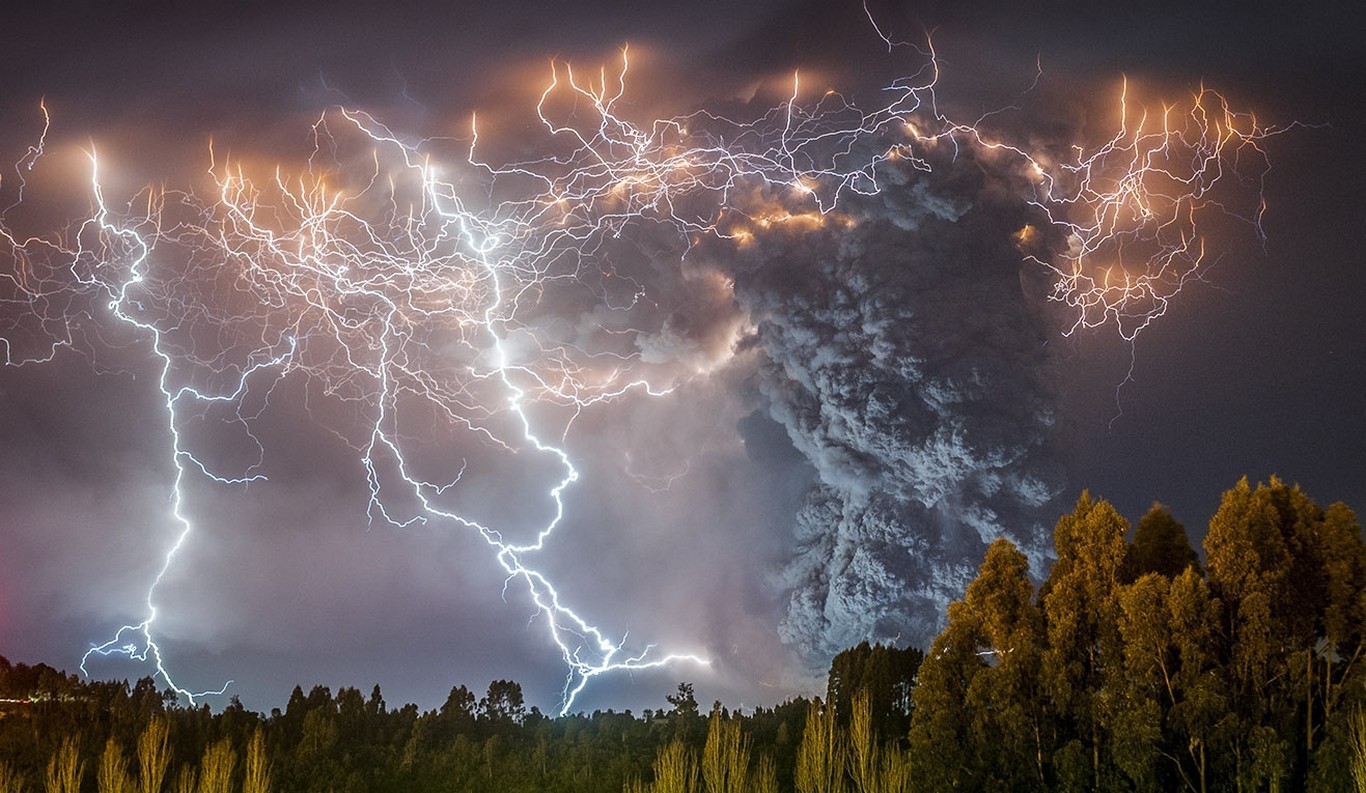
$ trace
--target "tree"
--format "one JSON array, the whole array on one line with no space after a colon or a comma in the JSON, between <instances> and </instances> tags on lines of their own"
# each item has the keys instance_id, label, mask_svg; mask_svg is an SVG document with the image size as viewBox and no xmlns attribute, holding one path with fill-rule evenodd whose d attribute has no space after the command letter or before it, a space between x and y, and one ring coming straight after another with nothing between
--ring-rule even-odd
<instances>
[{"instance_id":1,"label":"tree","mask_svg":"<svg viewBox=\"0 0 1366 793\"><path fill-rule=\"evenodd\" d=\"M1120 632L1123 644L1124 674L1111 679L1110 718L1114 726L1114 755L1117 766L1140 790L1170 788L1170 784L1159 784L1163 771L1173 770L1159 762L1165 750L1163 716L1178 696L1175 681L1179 660L1172 638L1168 609L1169 581L1161 573L1150 571L1120 590Z\"/></svg>"},{"instance_id":2,"label":"tree","mask_svg":"<svg viewBox=\"0 0 1366 793\"><path fill-rule=\"evenodd\" d=\"M486 695L480 702L480 716L496 725L521 724L525 716L526 710L520 685L511 680L495 680L490 682Z\"/></svg>"},{"instance_id":3,"label":"tree","mask_svg":"<svg viewBox=\"0 0 1366 793\"><path fill-rule=\"evenodd\" d=\"M880 644L871 645L865 640L858 645L840 652L832 660L827 680L826 702L832 706L841 725L848 725L853 699L859 691L868 691L876 730L885 735L905 733L909 723L916 675L924 657L922 649L910 647L901 649Z\"/></svg>"},{"instance_id":4,"label":"tree","mask_svg":"<svg viewBox=\"0 0 1366 793\"><path fill-rule=\"evenodd\" d=\"M165 716L155 716L149 720L139 737L137 745L138 777L138 793L160 793L162 788L170 758L169 739L169 725Z\"/></svg>"},{"instance_id":5,"label":"tree","mask_svg":"<svg viewBox=\"0 0 1366 793\"><path fill-rule=\"evenodd\" d=\"M749 793L778 793L779 789L777 770L772 756L765 754L759 757L750 779L748 789Z\"/></svg>"},{"instance_id":6,"label":"tree","mask_svg":"<svg viewBox=\"0 0 1366 793\"><path fill-rule=\"evenodd\" d=\"M998 539L990 545L976 578L969 584L963 600L949 605L949 624L935 641L920 667L910 734L912 772L918 787L933 789L960 787L1025 790L1042 785L1049 752L1044 698L1040 689L1040 669L1045 631L1026 557L1008 540ZM885 757L872 765L895 765L899 761ZM857 729L850 740L863 743Z\"/></svg>"},{"instance_id":7,"label":"tree","mask_svg":"<svg viewBox=\"0 0 1366 793\"><path fill-rule=\"evenodd\" d=\"M1172 517L1169 511L1160 504L1155 503L1136 525L1133 542L1127 547L1121 579L1123 583L1132 583L1146 573L1156 573L1170 579L1175 577L1188 567L1194 566L1199 570L1199 557L1190 544L1184 527Z\"/></svg>"},{"instance_id":8,"label":"tree","mask_svg":"<svg viewBox=\"0 0 1366 793\"><path fill-rule=\"evenodd\" d=\"M1230 756L1228 740L1237 732L1236 719L1231 717L1228 692L1223 671L1220 632L1223 603L1211 596L1207 582L1192 566L1172 580L1167 593L1167 618L1173 650L1179 662L1172 677L1172 699L1167 716L1172 754L1169 758L1175 766L1178 774L1192 790L1205 791L1223 758Z\"/></svg>"},{"instance_id":9,"label":"tree","mask_svg":"<svg viewBox=\"0 0 1366 793\"><path fill-rule=\"evenodd\" d=\"M975 679L987 666L979 651L986 643L979 619L967 602L956 601L948 607L948 625L934 640L921 667L914 695L914 708L909 736L912 759L912 775L918 789L933 790L960 789L973 786L980 777L975 748L972 742L973 714L968 704L968 692Z\"/></svg>"},{"instance_id":10,"label":"tree","mask_svg":"<svg viewBox=\"0 0 1366 793\"><path fill-rule=\"evenodd\" d=\"M654 783L651 789L652 793L695 793L697 786L697 764L694 752L679 739L675 738L658 750L653 766L654 774Z\"/></svg>"},{"instance_id":11,"label":"tree","mask_svg":"<svg viewBox=\"0 0 1366 793\"><path fill-rule=\"evenodd\" d=\"M1094 501L1084 491L1071 515L1061 516L1054 533L1057 559L1042 589L1042 602L1046 623L1047 647L1041 658L1043 687L1055 710L1077 742L1057 763L1058 781L1064 787L1080 785L1094 789L1111 788L1115 783L1111 780L1110 731L1103 692L1123 663L1119 629L1119 573L1124 560L1127 523L1106 500ZM1074 765L1085 754L1085 768Z\"/></svg>"},{"instance_id":12,"label":"tree","mask_svg":"<svg viewBox=\"0 0 1366 793\"><path fill-rule=\"evenodd\" d=\"M322 768L328 766L339 735L335 717L326 709L316 709L308 711L304 721L302 734L296 749L296 758L301 765Z\"/></svg>"},{"instance_id":13,"label":"tree","mask_svg":"<svg viewBox=\"0 0 1366 793\"><path fill-rule=\"evenodd\" d=\"M179 769L173 789L175 793L197 793L198 789L198 778L197 769L192 763L184 763Z\"/></svg>"},{"instance_id":14,"label":"tree","mask_svg":"<svg viewBox=\"0 0 1366 793\"><path fill-rule=\"evenodd\" d=\"M674 736L694 745L695 740L699 740L703 729L703 724L692 684L680 682L675 693L666 696L666 700L672 707L668 717Z\"/></svg>"},{"instance_id":15,"label":"tree","mask_svg":"<svg viewBox=\"0 0 1366 793\"><path fill-rule=\"evenodd\" d=\"M740 721L723 716L717 709L710 718L708 733L702 756L701 771L706 793L745 793L749 785L748 777L751 751L751 739L741 731Z\"/></svg>"},{"instance_id":16,"label":"tree","mask_svg":"<svg viewBox=\"0 0 1366 793\"><path fill-rule=\"evenodd\" d=\"M672 706L672 714L686 717L699 715L699 707L694 694L694 686L690 683L680 682L675 693L665 696L666 701Z\"/></svg>"},{"instance_id":17,"label":"tree","mask_svg":"<svg viewBox=\"0 0 1366 793\"><path fill-rule=\"evenodd\" d=\"M989 546L977 576L965 592L964 604L978 629L978 656L985 661L968 682L964 702L973 715L970 730L970 740L989 785L1019 790L1043 784L1047 751L1045 704L1040 681L1044 634L1043 616L1035 601L1035 589L1029 574L1029 560L1008 540L998 539Z\"/></svg>"},{"instance_id":18,"label":"tree","mask_svg":"<svg viewBox=\"0 0 1366 793\"><path fill-rule=\"evenodd\" d=\"M236 764L236 756L230 738L224 738L206 747L200 765L197 793L232 793L231 786L233 772Z\"/></svg>"},{"instance_id":19,"label":"tree","mask_svg":"<svg viewBox=\"0 0 1366 793\"><path fill-rule=\"evenodd\" d=\"M79 742L75 737L69 736L63 740L59 749L50 759L46 769L45 784L46 793L80 793L82 776L84 776L85 762L79 758Z\"/></svg>"},{"instance_id":20,"label":"tree","mask_svg":"<svg viewBox=\"0 0 1366 793\"><path fill-rule=\"evenodd\" d=\"M1366 713L1359 706L1353 715L1351 723L1350 739L1352 752L1350 770L1357 793L1366 793Z\"/></svg>"},{"instance_id":21,"label":"tree","mask_svg":"<svg viewBox=\"0 0 1366 793\"><path fill-rule=\"evenodd\" d=\"M271 772L269 760L266 755L264 730L258 726L249 743L245 762L242 793L270 793L271 787Z\"/></svg>"},{"instance_id":22,"label":"tree","mask_svg":"<svg viewBox=\"0 0 1366 793\"><path fill-rule=\"evenodd\" d=\"M432 744L443 744L453 740L456 735L470 733L473 729L477 713L477 701L475 696L465 685L457 685L452 688L431 725L430 738Z\"/></svg>"},{"instance_id":23,"label":"tree","mask_svg":"<svg viewBox=\"0 0 1366 793\"><path fill-rule=\"evenodd\" d=\"M97 782L100 793L134 793L134 784L128 772L128 762L124 755L122 748L112 734L107 740L101 758L97 774Z\"/></svg>"},{"instance_id":24,"label":"tree","mask_svg":"<svg viewBox=\"0 0 1366 793\"><path fill-rule=\"evenodd\" d=\"M1319 528L1326 605L1323 611L1322 632L1324 643L1316 648L1323 670L1320 676L1323 682L1322 706L1324 723L1331 718L1343 693L1345 683L1356 668L1366 648L1363 633L1366 629L1366 549L1355 514L1345 504L1335 503L1326 510Z\"/></svg>"},{"instance_id":25,"label":"tree","mask_svg":"<svg viewBox=\"0 0 1366 793\"><path fill-rule=\"evenodd\" d=\"M840 793L845 790L846 741L843 732L838 726L834 709L821 703L818 699L809 704L805 727L797 753L797 763L795 771L795 783L799 793Z\"/></svg>"},{"instance_id":26,"label":"tree","mask_svg":"<svg viewBox=\"0 0 1366 793\"><path fill-rule=\"evenodd\" d=\"M849 722L847 759L848 773L856 793L876 793L882 770L881 764L882 756L880 743L874 724L870 692L862 688L853 698Z\"/></svg>"},{"instance_id":27,"label":"tree","mask_svg":"<svg viewBox=\"0 0 1366 793\"><path fill-rule=\"evenodd\" d=\"M1224 666L1232 714L1239 726L1231 732L1229 752L1234 761L1233 776L1243 785L1276 784L1292 772L1295 753L1286 739L1295 734L1297 721L1306 740L1297 746L1307 752L1313 736L1313 654L1319 632L1318 619L1326 604L1326 585L1314 536L1323 512L1297 487L1290 487L1275 477L1253 489L1245 478L1225 494L1206 534L1205 545L1211 592L1223 602L1222 638Z\"/></svg>"}]
</instances>

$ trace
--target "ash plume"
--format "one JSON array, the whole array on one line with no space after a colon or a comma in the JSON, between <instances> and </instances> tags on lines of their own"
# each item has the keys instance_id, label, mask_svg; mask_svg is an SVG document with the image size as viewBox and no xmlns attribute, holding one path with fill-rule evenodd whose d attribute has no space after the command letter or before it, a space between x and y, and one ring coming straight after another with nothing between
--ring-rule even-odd
<instances>
[{"instance_id":1,"label":"ash plume","mask_svg":"<svg viewBox=\"0 0 1366 793\"><path fill-rule=\"evenodd\" d=\"M1040 285L1010 237L1029 220L1029 209L1006 184L1011 176L962 151L931 175L887 165L891 185L882 193L844 206L849 219L803 233L777 232L748 248L732 263L736 300L754 328L746 342L761 354L755 383L764 412L785 428L792 443L814 467L819 481L807 494L793 524L794 555L774 578L788 600L779 635L814 664L863 639L926 644L939 629L947 602L961 595L989 541L1007 535L1040 566L1046 553L1045 519L1061 485L1046 444L1055 419L1050 385L1048 339L1055 329L1040 301L1030 299Z\"/></svg>"}]
</instances>

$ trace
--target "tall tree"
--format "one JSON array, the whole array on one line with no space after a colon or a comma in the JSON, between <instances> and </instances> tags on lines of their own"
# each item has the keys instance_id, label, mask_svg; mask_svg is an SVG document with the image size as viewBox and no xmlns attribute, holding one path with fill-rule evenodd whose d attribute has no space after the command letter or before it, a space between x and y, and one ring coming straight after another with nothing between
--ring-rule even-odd
<instances>
[{"instance_id":1,"label":"tall tree","mask_svg":"<svg viewBox=\"0 0 1366 793\"><path fill-rule=\"evenodd\" d=\"M980 629L980 645L976 653L986 662L967 685L966 703L973 715L971 737L986 784L1003 789L1027 790L1044 784L1051 743L1041 680L1045 635L1042 611L1037 606L1027 558L1009 540L999 539L990 545L976 579L968 586L964 600Z\"/></svg>"},{"instance_id":2,"label":"tall tree","mask_svg":"<svg viewBox=\"0 0 1366 793\"><path fill-rule=\"evenodd\" d=\"M1120 630L1123 646L1124 674L1112 678L1107 705L1114 730L1114 755L1117 766L1141 790L1168 788L1172 786L1163 773L1175 771L1169 763L1161 763L1161 756L1171 754L1164 739L1164 716L1178 696L1176 685L1179 657L1174 644L1168 612L1169 580L1160 573L1149 571L1120 591Z\"/></svg>"},{"instance_id":3,"label":"tall tree","mask_svg":"<svg viewBox=\"0 0 1366 793\"><path fill-rule=\"evenodd\" d=\"M150 718L138 739L137 748L138 776L138 793L161 793L170 758L169 733L169 723L165 717L159 715Z\"/></svg>"},{"instance_id":4,"label":"tall tree","mask_svg":"<svg viewBox=\"0 0 1366 793\"><path fill-rule=\"evenodd\" d=\"M527 713L520 684L514 681L501 679L490 681L485 698L480 699L480 716L496 725L520 724Z\"/></svg>"},{"instance_id":5,"label":"tall tree","mask_svg":"<svg viewBox=\"0 0 1366 793\"><path fill-rule=\"evenodd\" d=\"M1047 630L1047 647L1041 658L1043 687L1049 699L1075 739L1071 746L1064 746L1055 766L1062 787L1113 788L1111 746L1112 727L1108 722L1104 693L1111 676L1121 673L1123 661L1119 629L1119 576L1125 553L1126 522L1106 500L1094 501L1084 491L1072 513L1061 517L1054 532L1057 560L1041 591Z\"/></svg>"},{"instance_id":6,"label":"tall tree","mask_svg":"<svg viewBox=\"0 0 1366 793\"><path fill-rule=\"evenodd\" d=\"M909 736L913 778L918 789L939 790L970 788L979 783L980 771L972 742L973 715L968 705L968 692L975 679L987 666L979 650L986 644L979 618L965 602L957 601L949 605L947 626L934 640L921 667L918 682L913 695L915 704Z\"/></svg>"},{"instance_id":7,"label":"tall tree","mask_svg":"<svg viewBox=\"0 0 1366 793\"><path fill-rule=\"evenodd\" d=\"M999 539L990 545L976 578L969 584L963 600L950 605L948 625L935 641L920 669L910 736L912 768L917 786L929 789L961 788L1026 790L1043 786L1052 742L1040 679L1045 632L1026 558L1010 541Z\"/></svg>"},{"instance_id":8,"label":"tall tree","mask_svg":"<svg viewBox=\"0 0 1366 793\"><path fill-rule=\"evenodd\" d=\"M1366 793L1366 712L1359 707L1352 716L1350 738L1352 752L1350 770L1356 793Z\"/></svg>"},{"instance_id":9,"label":"tall tree","mask_svg":"<svg viewBox=\"0 0 1366 793\"><path fill-rule=\"evenodd\" d=\"M1230 753L1234 761L1233 774L1240 784L1251 786L1275 785L1291 774L1296 748L1306 743L1292 740L1298 722L1301 734L1312 735L1313 648L1318 635L1317 616L1324 609L1324 589L1314 534L1323 512L1299 490L1275 478L1252 489L1246 477L1224 494L1219 508L1211 520L1205 544L1211 592L1223 602L1224 665L1233 717L1241 725L1231 733Z\"/></svg>"},{"instance_id":10,"label":"tall tree","mask_svg":"<svg viewBox=\"0 0 1366 793\"><path fill-rule=\"evenodd\" d=\"M80 793L85 766L84 760L80 759L79 742L74 736L67 736L57 751L50 759L46 769L45 784L46 793Z\"/></svg>"},{"instance_id":11,"label":"tall tree","mask_svg":"<svg viewBox=\"0 0 1366 793\"><path fill-rule=\"evenodd\" d=\"M707 738L703 750L701 767L705 793L745 793L749 785L749 769L751 750L751 738L742 732L740 721L725 716L718 710L713 712L710 718Z\"/></svg>"},{"instance_id":12,"label":"tall tree","mask_svg":"<svg viewBox=\"0 0 1366 793\"><path fill-rule=\"evenodd\" d=\"M186 763L181 765L173 787L174 793L197 793L198 789L198 774L197 767L192 763Z\"/></svg>"},{"instance_id":13,"label":"tall tree","mask_svg":"<svg viewBox=\"0 0 1366 793\"><path fill-rule=\"evenodd\" d=\"M232 793L231 788L232 778L236 763L236 753L233 748L230 738L222 738L206 747L201 761L197 789L197 793Z\"/></svg>"},{"instance_id":14,"label":"tall tree","mask_svg":"<svg viewBox=\"0 0 1366 793\"><path fill-rule=\"evenodd\" d=\"M674 694L666 695L665 699L672 707L671 713L680 716L697 716L699 712L699 706L695 697L693 684L680 681Z\"/></svg>"},{"instance_id":15,"label":"tall tree","mask_svg":"<svg viewBox=\"0 0 1366 793\"><path fill-rule=\"evenodd\" d=\"M270 793L271 787L271 773L270 762L267 755L264 730L258 726L249 743L245 760L242 787L242 793Z\"/></svg>"},{"instance_id":16,"label":"tall tree","mask_svg":"<svg viewBox=\"0 0 1366 793\"><path fill-rule=\"evenodd\" d=\"M430 746L447 745L459 734L471 734L474 729L478 708L476 696L464 685L457 685L451 689L445 701L433 718L423 724L422 728L415 732L414 740L420 745L425 740Z\"/></svg>"},{"instance_id":17,"label":"tall tree","mask_svg":"<svg viewBox=\"0 0 1366 793\"><path fill-rule=\"evenodd\" d=\"M128 770L128 762L118 741L111 735L107 740L100 761L97 773L97 783L100 793L133 793L135 788Z\"/></svg>"},{"instance_id":18,"label":"tall tree","mask_svg":"<svg viewBox=\"0 0 1366 793\"><path fill-rule=\"evenodd\" d=\"M1229 757L1229 740L1238 733L1237 719L1231 715L1231 705L1223 671L1223 656L1220 648L1221 602L1211 596L1207 583L1195 568L1188 568L1170 582L1167 597L1167 617L1172 645L1178 662L1172 681L1172 701L1167 716L1171 737L1169 758L1180 776L1193 791L1207 791L1221 763Z\"/></svg>"},{"instance_id":19,"label":"tall tree","mask_svg":"<svg viewBox=\"0 0 1366 793\"><path fill-rule=\"evenodd\" d=\"M1326 510L1319 531L1323 569L1323 583L1326 589L1321 631L1324 643L1317 648L1317 655L1323 667L1321 675L1323 721L1331 718L1343 694L1344 684L1356 669L1366 649L1366 548L1355 513L1343 503L1335 503Z\"/></svg>"},{"instance_id":20,"label":"tall tree","mask_svg":"<svg viewBox=\"0 0 1366 793\"><path fill-rule=\"evenodd\" d=\"M1199 556L1190 544L1184 526L1176 520L1163 505L1155 503L1139 521L1135 528L1133 541L1127 548L1121 577L1124 583L1131 583L1146 573L1156 573L1170 579L1175 577L1188 567L1194 566L1199 570Z\"/></svg>"},{"instance_id":21,"label":"tall tree","mask_svg":"<svg viewBox=\"0 0 1366 793\"><path fill-rule=\"evenodd\" d=\"M770 755L764 754L759 757L752 774L751 781L748 789L749 793L778 793L779 788L777 768L773 759Z\"/></svg>"},{"instance_id":22,"label":"tall tree","mask_svg":"<svg viewBox=\"0 0 1366 793\"><path fill-rule=\"evenodd\" d=\"M800 793L843 793L845 789L846 739L837 722L834 709L818 699L809 704L804 731L797 752L797 762L795 772L795 786Z\"/></svg>"},{"instance_id":23,"label":"tall tree","mask_svg":"<svg viewBox=\"0 0 1366 793\"><path fill-rule=\"evenodd\" d=\"M856 793L877 793L878 781L881 774L881 748L874 722L870 691L865 688L857 692L854 696L850 713L847 743L848 747L847 756L848 773Z\"/></svg>"},{"instance_id":24,"label":"tall tree","mask_svg":"<svg viewBox=\"0 0 1366 793\"><path fill-rule=\"evenodd\" d=\"M675 738L658 750L653 766L654 774L654 782L651 788L652 793L694 793L697 789L697 763L695 753L679 739Z\"/></svg>"},{"instance_id":25,"label":"tall tree","mask_svg":"<svg viewBox=\"0 0 1366 793\"><path fill-rule=\"evenodd\" d=\"M826 702L832 706L841 725L848 725L854 696L862 690L869 693L875 728L884 735L904 733L909 724L912 701L912 692L920 665L924 658L923 650L914 647L900 648L863 641L858 645L838 653L832 660L827 680Z\"/></svg>"},{"instance_id":26,"label":"tall tree","mask_svg":"<svg viewBox=\"0 0 1366 793\"><path fill-rule=\"evenodd\" d=\"M673 735L692 745L700 739L704 728L692 683L680 682L675 693L666 696L666 700L672 707L668 717L673 730Z\"/></svg>"}]
</instances>

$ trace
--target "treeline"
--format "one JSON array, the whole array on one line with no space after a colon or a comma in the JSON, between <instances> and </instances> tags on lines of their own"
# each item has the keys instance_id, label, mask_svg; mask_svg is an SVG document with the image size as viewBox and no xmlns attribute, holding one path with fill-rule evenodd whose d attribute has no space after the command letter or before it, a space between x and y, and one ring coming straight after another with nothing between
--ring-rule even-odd
<instances>
[{"instance_id":1,"label":"treeline","mask_svg":"<svg viewBox=\"0 0 1366 793\"><path fill-rule=\"evenodd\" d=\"M442 707L421 713L413 703L390 709L377 685L367 697L356 688L294 690L285 707L264 715L246 710L235 698L222 711L180 705L172 692L158 692L151 677L135 683L86 682L43 665L12 664L0 656L0 793L27 791L129 793L283 793L326 790L332 793L542 791L663 791L660 757L673 757L701 784L703 764L712 777L724 767L732 780L726 790L791 790L809 714L835 714L803 698L740 715L716 703L704 714L687 682L666 698L669 707L640 713L605 711L552 718L527 705L517 682L493 680L482 698L463 685L454 686ZM862 644L835 657L827 699L852 704L861 693L866 720L891 736L906 735L914 677L923 653Z\"/></svg>"},{"instance_id":2,"label":"treeline","mask_svg":"<svg viewBox=\"0 0 1366 793\"><path fill-rule=\"evenodd\" d=\"M928 652L860 644L833 659L824 698L801 698L741 715L717 703L704 715L688 683L666 698L669 709L549 716L527 706L515 681L492 681L483 697L457 685L440 709L388 708L377 685L367 697L355 688L295 690L284 709L256 715L234 700L220 712L183 706L147 678L134 683L84 682L46 667L0 662L0 791L182 793L601 791L612 793L881 793L952 790L1366 791L1366 672L1361 661L1366 610L1366 551L1354 513L1341 503L1322 509L1298 489L1275 479L1253 487L1245 480L1225 494L1205 537L1203 565L1172 515L1156 505L1133 529L1109 504L1084 495L1055 528L1056 561L1040 586L1030 576L1029 560L1007 541L997 541Z\"/></svg>"},{"instance_id":3,"label":"treeline","mask_svg":"<svg viewBox=\"0 0 1366 793\"><path fill-rule=\"evenodd\" d=\"M1366 602L1366 554L1355 515L1342 503L1322 510L1298 488L1274 479L1253 488L1245 479L1225 494L1204 539L1205 565L1199 565L1181 526L1157 506L1138 523L1132 544L1125 542L1129 524L1107 503L1083 495L1070 515L1063 516L1055 529L1056 560L1048 577L1036 591L1023 556L1007 542L994 543L964 599L950 606L948 627L936 638L920 671L909 740L923 789L1098 790L1365 790L1362 716L1366 679L1361 663Z\"/></svg>"}]
</instances>

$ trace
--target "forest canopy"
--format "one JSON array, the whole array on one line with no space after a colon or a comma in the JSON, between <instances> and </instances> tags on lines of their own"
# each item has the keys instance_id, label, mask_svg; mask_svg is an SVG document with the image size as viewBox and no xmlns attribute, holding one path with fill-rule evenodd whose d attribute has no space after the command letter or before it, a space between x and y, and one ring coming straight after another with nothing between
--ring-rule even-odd
<instances>
[{"instance_id":1,"label":"forest canopy","mask_svg":"<svg viewBox=\"0 0 1366 793\"><path fill-rule=\"evenodd\" d=\"M1133 526L1108 503L1084 493L1054 529L1055 562L1044 581L1034 580L1025 555L1004 538L990 545L976 577L945 615L945 627L928 649L859 644L832 659L825 694L741 713L716 702L704 714L688 682L664 698L668 708L549 717L526 704L516 681L494 680L482 696L458 684L438 709L387 705L378 685L366 696L357 688L296 687L284 708L260 715L234 699L220 711L186 705L146 677L135 683L84 681L49 667L0 660L0 791L183 793L458 791L606 791L611 793L846 792L969 790L1366 790L1366 673L1361 662L1366 608L1366 549L1355 513L1341 503L1322 508L1298 488L1275 478L1253 486L1245 479L1224 494L1197 555L1182 525L1157 504Z\"/></svg>"}]
</instances>

